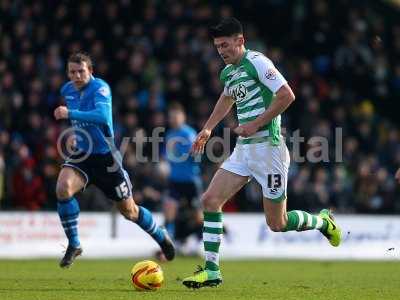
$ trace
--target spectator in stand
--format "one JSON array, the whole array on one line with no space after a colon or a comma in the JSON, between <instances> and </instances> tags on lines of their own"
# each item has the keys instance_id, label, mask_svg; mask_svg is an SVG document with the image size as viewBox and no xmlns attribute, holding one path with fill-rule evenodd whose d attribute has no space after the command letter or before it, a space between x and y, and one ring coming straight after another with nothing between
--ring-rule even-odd
<instances>
[{"instance_id":1,"label":"spectator in stand","mask_svg":"<svg viewBox=\"0 0 400 300\"><path fill-rule=\"evenodd\" d=\"M289 192L293 206L307 210L323 198L331 206L342 212L367 211L386 213L391 206L395 212L400 213L400 205L395 203L400 191L392 186L396 167L400 166L400 144L396 102L400 93L400 23L389 1L329 1L323 0L301 1L258 1L256 6L254 1L232 1L228 4L205 4L199 0L185 2L170 0L166 6L162 1L151 1L142 6L131 1L119 0L106 3L103 10L96 9L97 2L93 0L81 2L45 1L20 1L0 0L0 152L4 159L3 178L1 209L17 208L10 184L15 173L21 168L15 143L26 144L36 162L32 178L40 177L46 191L54 190L53 172L50 161L61 160L47 145L56 145L58 133L65 127L52 119L52 112L61 102L58 91L65 78L64 60L72 51L83 50L94 54L98 74L110 83L114 92L113 105L116 134L119 142L125 137L148 136L156 123L161 125L168 106L176 99L181 99L189 122L199 130L209 114L221 85L217 75L222 66L208 36L207 29L212 20L234 15L246 22L248 44L268 55L294 88L298 99L288 111L283 121L288 133L298 130L305 140L300 150L305 154L309 138L322 132L329 136L330 148L334 149L335 128L343 129L343 163L337 163L330 154L330 161L322 165L309 162L292 162ZM246 199L258 193L249 185L240 197L232 201L232 208L244 211L261 210L260 206ZM145 163L137 161L135 148L126 152L127 171L132 174L141 170ZM206 184L216 166L203 159L202 164L203 180ZM157 168L153 163L143 179L146 186L154 187L152 175ZM376 192L368 191L364 194L370 174L377 178ZM365 175L363 162L366 156L375 156L374 165L367 168L371 173ZM160 202L151 202L153 197L144 197L143 201L156 210L162 210ZM47 202L39 205L45 210L55 206L49 193ZM322 198L318 200L309 198L309 191L316 188ZM223 126L232 127L236 120L231 117L216 132L221 135ZM269 25L257 31L265 19L265 11L269 12ZM326 175L315 175L320 166L325 170ZM166 192L165 186L155 187L162 194ZM325 177L334 183L326 188ZM2 144L2 135L10 141ZM99 199L98 208L105 199ZM92 22L99 18L103 22Z\"/></svg>"},{"instance_id":2,"label":"spectator in stand","mask_svg":"<svg viewBox=\"0 0 400 300\"><path fill-rule=\"evenodd\" d=\"M400 167L396 172L395 177L399 184L400 184Z\"/></svg>"},{"instance_id":3,"label":"spectator in stand","mask_svg":"<svg viewBox=\"0 0 400 300\"><path fill-rule=\"evenodd\" d=\"M13 196L13 203L16 209L35 211L40 209L47 199L47 197L43 183L42 177L34 173L35 163L33 158L28 157L22 161L21 165L16 171L13 176L12 180Z\"/></svg>"}]
</instances>

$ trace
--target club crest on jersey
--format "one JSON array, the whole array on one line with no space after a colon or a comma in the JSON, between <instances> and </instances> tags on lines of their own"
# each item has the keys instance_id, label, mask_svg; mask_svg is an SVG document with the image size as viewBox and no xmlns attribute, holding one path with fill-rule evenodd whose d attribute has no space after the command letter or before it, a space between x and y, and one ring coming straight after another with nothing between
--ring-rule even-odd
<instances>
[{"instance_id":1,"label":"club crest on jersey","mask_svg":"<svg viewBox=\"0 0 400 300\"><path fill-rule=\"evenodd\" d=\"M231 93L230 93L236 102L240 102L244 100L245 99L247 94L247 90L246 86L242 84L238 84L233 88L231 88Z\"/></svg>"},{"instance_id":2,"label":"club crest on jersey","mask_svg":"<svg viewBox=\"0 0 400 300\"><path fill-rule=\"evenodd\" d=\"M101 87L98 91L100 94L106 97L110 95L110 91L108 87L102 86L104 87Z\"/></svg>"}]
</instances>

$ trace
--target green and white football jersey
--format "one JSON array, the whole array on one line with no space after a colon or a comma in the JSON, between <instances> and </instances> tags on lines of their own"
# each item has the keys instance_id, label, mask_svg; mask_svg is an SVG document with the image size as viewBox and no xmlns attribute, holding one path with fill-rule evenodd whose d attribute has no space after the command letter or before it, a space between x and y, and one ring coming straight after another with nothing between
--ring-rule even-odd
<instances>
[{"instance_id":1,"label":"green and white football jersey","mask_svg":"<svg viewBox=\"0 0 400 300\"><path fill-rule=\"evenodd\" d=\"M221 71L220 78L224 85L224 95L231 96L236 103L238 119L240 126L254 120L267 109L272 102L275 94L281 86L287 83L285 79L281 74L274 66L270 59L263 55L262 53L250 50L246 50L244 56L238 64L234 65L228 65ZM248 138L239 137L237 142L240 144L254 144L268 141L273 145L278 145L280 141L281 137L280 129L281 125L280 115L273 119L270 123L260 128L258 132Z\"/></svg>"}]
</instances>

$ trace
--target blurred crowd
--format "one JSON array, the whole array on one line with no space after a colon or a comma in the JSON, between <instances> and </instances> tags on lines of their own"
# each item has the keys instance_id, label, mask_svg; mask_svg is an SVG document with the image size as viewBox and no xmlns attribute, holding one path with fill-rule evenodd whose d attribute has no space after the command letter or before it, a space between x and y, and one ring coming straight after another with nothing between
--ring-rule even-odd
<instances>
[{"instance_id":1,"label":"blurred crowd","mask_svg":"<svg viewBox=\"0 0 400 300\"><path fill-rule=\"evenodd\" d=\"M265 53L289 81L297 97L294 103L283 116L283 130L292 154L288 188L288 207L316 211L323 207L332 207L341 212L380 213L400 213L399 190L394 180L394 172L400 165L400 133L396 121L394 103L400 95L400 21L390 14L397 9L382 1L282 1L278 0L252 1L235 1L213 4L198 0L134 1L44 1L0 0L0 209L51 210L56 208L55 185L62 160L57 149L57 138L69 124L54 121L53 110L64 101L59 97L59 89L66 79L65 60L72 51L85 50L94 60L95 76L105 79L112 87L115 130L118 145L127 137L135 137L136 141L150 135L155 127L167 126L166 113L169 103L177 101L185 107L190 125L199 130L209 116L222 89L218 73L224 67L208 35L208 26L222 17L235 16L243 22L247 47ZM154 210L160 210L167 183L168 167L166 163L144 162L138 159L136 143L130 143L125 147L124 163L134 182L135 200ZM258 211L262 209L260 188L253 182L241 191L226 207L226 211ZM81 209L105 210L112 206L97 189L91 188L81 195ZM207 185L218 166L205 158L201 162L203 182ZM223 128L235 128L236 120L233 111L216 130L215 135L222 135ZM298 132L304 141L297 145L291 138ZM151 145L144 144L145 155L151 155ZM321 152L327 142L329 146L328 155ZM310 156L321 158L317 162L306 159ZM231 135L231 148L235 137Z\"/></svg>"}]
</instances>

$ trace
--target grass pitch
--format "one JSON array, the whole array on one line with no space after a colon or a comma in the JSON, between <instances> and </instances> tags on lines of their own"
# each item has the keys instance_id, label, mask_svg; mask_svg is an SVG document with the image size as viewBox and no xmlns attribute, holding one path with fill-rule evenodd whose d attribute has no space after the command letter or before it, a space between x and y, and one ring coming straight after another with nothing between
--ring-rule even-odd
<instances>
[{"instance_id":1,"label":"grass pitch","mask_svg":"<svg viewBox=\"0 0 400 300\"><path fill-rule=\"evenodd\" d=\"M111 300L118 299L208 299L228 300L237 299L307 299L341 299L400 299L400 262L326 262L273 260L223 261L222 266L224 283L219 287L190 290L181 285L181 279L194 271L197 264L202 264L202 259L186 258L178 258L174 262L161 264L165 277L165 282L161 290L154 292L135 292L130 282L130 269L138 260L123 259L117 260L92 260L78 259L71 269L63 270L59 268L57 260L0 260L0 300L29 299L37 299L44 300L51 299L64 300L107 299Z\"/></svg>"}]
</instances>

